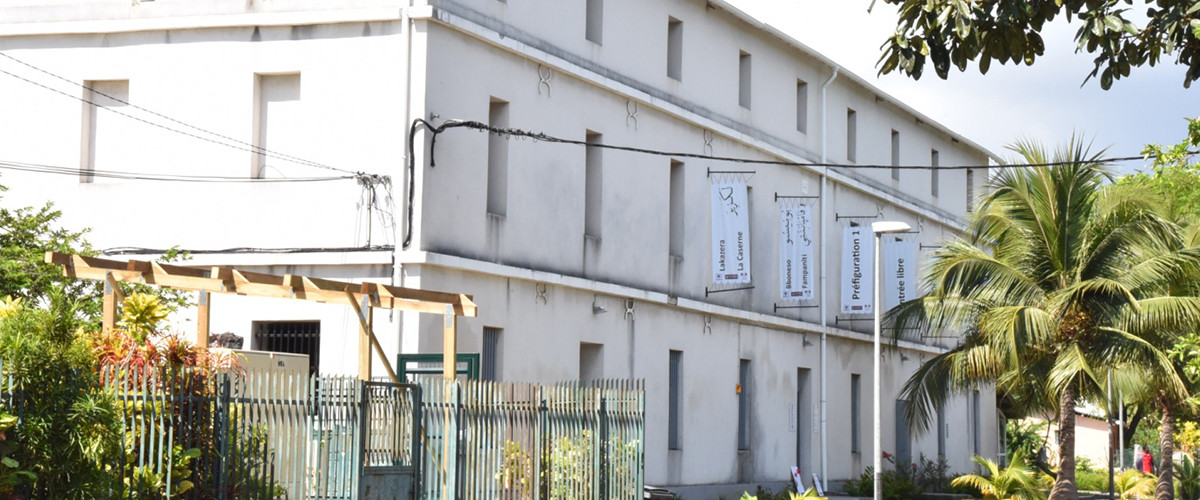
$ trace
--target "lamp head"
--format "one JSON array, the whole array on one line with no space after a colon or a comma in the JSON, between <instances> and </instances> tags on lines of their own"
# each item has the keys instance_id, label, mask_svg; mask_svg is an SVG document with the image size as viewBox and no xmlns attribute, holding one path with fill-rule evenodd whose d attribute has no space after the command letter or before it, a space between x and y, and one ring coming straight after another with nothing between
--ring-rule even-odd
<instances>
[{"instance_id":1,"label":"lamp head","mask_svg":"<svg viewBox=\"0 0 1200 500\"><path fill-rule=\"evenodd\" d=\"M911 226L906 223L898 221L878 221L871 224L872 232L876 234L893 233L905 232L911 230Z\"/></svg>"}]
</instances>

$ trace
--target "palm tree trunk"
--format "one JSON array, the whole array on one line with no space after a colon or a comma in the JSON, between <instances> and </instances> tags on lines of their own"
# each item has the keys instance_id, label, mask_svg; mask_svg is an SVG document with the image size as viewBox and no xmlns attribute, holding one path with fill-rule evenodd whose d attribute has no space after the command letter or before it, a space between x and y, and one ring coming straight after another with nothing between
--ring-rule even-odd
<instances>
[{"instance_id":1,"label":"palm tree trunk","mask_svg":"<svg viewBox=\"0 0 1200 500\"><path fill-rule=\"evenodd\" d=\"M1160 460L1158 480L1155 491L1155 500L1174 500L1173 475L1173 451L1174 425L1171 405L1164 392L1160 392L1159 401L1162 411L1162 416L1160 436Z\"/></svg>"},{"instance_id":2,"label":"palm tree trunk","mask_svg":"<svg viewBox=\"0 0 1200 500\"><path fill-rule=\"evenodd\" d=\"M1049 496L1048 500L1078 500L1078 492L1075 477L1075 419L1076 387L1073 383L1067 385L1060 398L1059 417L1059 424L1057 440L1059 472Z\"/></svg>"}]
</instances>

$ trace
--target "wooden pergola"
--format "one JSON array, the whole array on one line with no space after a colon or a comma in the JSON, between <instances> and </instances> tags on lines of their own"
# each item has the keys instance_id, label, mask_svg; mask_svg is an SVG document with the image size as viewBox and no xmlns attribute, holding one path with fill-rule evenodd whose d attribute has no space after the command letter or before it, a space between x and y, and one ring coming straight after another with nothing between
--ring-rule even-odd
<instances>
[{"instance_id":1,"label":"wooden pergola","mask_svg":"<svg viewBox=\"0 0 1200 500\"><path fill-rule=\"evenodd\" d=\"M288 274L276 275L246 271L229 267L191 267L136 260L122 261L47 251L45 262L62 266L67 277L104 281L103 326L106 330L114 327L120 302L125 300L117 283L137 283L199 292L197 331L197 345L207 346L209 334L210 294L215 293L307 300L320 303L343 304L353 308L359 320L358 374L360 379L371 380L371 349L378 355L392 382L400 382L373 331L373 309L378 308L440 314L444 317L443 375L454 379L456 370L457 316L476 317L478 308L469 295L414 289L375 283L354 283Z\"/></svg>"}]
</instances>

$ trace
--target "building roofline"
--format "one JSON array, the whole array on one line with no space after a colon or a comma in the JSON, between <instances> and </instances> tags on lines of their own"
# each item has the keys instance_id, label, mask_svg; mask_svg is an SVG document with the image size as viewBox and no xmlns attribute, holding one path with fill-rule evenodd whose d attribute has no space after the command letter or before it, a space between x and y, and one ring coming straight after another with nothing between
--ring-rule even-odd
<instances>
[{"instance_id":1,"label":"building roofline","mask_svg":"<svg viewBox=\"0 0 1200 500\"><path fill-rule=\"evenodd\" d=\"M892 96L833 60L778 29L754 17L723 0L705 0L708 6L724 11L739 20L800 51L810 57L831 68L836 68L839 72L839 78L847 78L873 93L882 100L912 115L918 120L964 144L980 151L998 164L1003 164L1003 159L987 148L949 128Z\"/></svg>"}]
</instances>

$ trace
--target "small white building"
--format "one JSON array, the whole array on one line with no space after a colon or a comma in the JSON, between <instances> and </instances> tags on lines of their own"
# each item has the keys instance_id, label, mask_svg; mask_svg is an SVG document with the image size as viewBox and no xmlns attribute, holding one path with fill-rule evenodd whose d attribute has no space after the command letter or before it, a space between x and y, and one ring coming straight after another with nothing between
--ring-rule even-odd
<instances>
[{"instance_id":1,"label":"small white building","mask_svg":"<svg viewBox=\"0 0 1200 500\"><path fill-rule=\"evenodd\" d=\"M844 279L845 228L884 219L908 222L915 232L898 237L918 261L935 245L962 230L971 199L984 183L992 155L778 31L721 0L340 0L0 0L0 181L8 207L55 202L69 227L90 227L92 244L115 254L177 247L196 251L191 261L472 294L481 311L459 325L459 351L480 354L485 378L534 381L630 377L647 379L646 483L673 486L783 482L794 464L833 483L856 477L871 463L872 356L870 315L842 313L869 305L864 277ZM986 388L956 398L930 434L908 435L895 396L916 367L955 340L911 338L883 356L883 447L895 456L945 456L953 470L967 471L971 454L996 455L1001 437L993 390ZM355 372L357 323L347 307L241 297L213 297L213 331L243 334L255 350L272 346L309 352L322 372ZM376 316L376 333L389 354L441 352L441 317L409 313ZM437 136L419 128L409 157L409 126L419 118L437 125L461 119L588 143L638 148L663 154L521 139L457 127ZM713 216L739 231L744 275L715 276L719 250ZM789 226L812 242L790 287L781 243ZM736 217L714 213L711 193L727 187L741 210ZM781 225L781 207L804 206L809 222ZM711 157L774 161L793 164L739 164ZM889 165L978 168L889 169Z\"/></svg>"}]
</instances>

